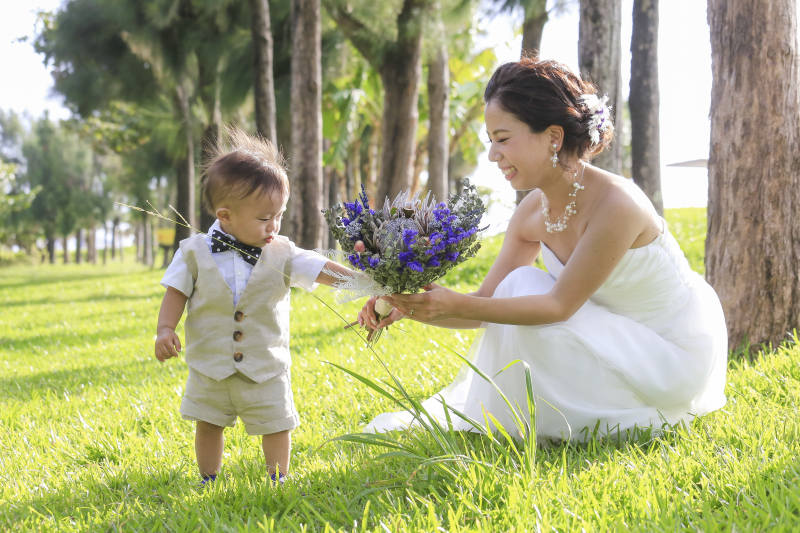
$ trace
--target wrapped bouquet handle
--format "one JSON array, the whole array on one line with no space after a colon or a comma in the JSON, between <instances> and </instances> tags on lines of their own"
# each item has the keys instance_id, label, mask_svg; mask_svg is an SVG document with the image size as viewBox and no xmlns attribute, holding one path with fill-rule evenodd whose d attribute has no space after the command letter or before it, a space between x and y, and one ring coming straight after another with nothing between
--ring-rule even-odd
<instances>
[{"instance_id":1,"label":"wrapped bouquet handle","mask_svg":"<svg viewBox=\"0 0 800 533\"><path fill-rule=\"evenodd\" d=\"M400 193L393 202L386 198L382 209L372 210L364 188L355 202L336 205L324 211L325 220L340 247L342 251L322 250L325 255L348 261L355 272L342 274L325 271L339 279L334 285L337 302L342 303L364 297L381 296L396 293L415 293L442 277L450 270L475 255L480 247L478 236L479 226L485 207L473 185L463 179L464 186L462 196L451 196L448 202L438 202L430 192L423 200L419 200L419 192L412 196L410 190ZM394 307L380 298L375 304L375 312L381 320L390 315ZM381 330L368 330L367 343L371 345L380 337Z\"/></svg>"}]
</instances>

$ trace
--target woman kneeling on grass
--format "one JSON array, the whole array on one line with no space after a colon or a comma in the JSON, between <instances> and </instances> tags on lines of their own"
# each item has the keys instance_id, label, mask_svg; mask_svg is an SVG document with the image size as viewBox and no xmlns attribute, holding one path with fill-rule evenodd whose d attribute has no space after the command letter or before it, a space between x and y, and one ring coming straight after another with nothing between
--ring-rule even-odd
<instances>
[{"instance_id":1,"label":"woman kneeling on grass","mask_svg":"<svg viewBox=\"0 0 800 533\"><path fill-rule=\"evenodd\" d=\"M515 360L527 362L532 369L533 390L538 399L537 436L579 439L587 430L615 436L637 428L661 428L723 407L727 351L727 332L720 301L712 288L690 268L678 245L646 196L631 181L591 166L588 162L610 143L614 134L605 98L597 98L597 89L557 62L527 58L498 67L485 91L485 122L491 145L489 156L515 190L532 190L514 211L500 252L477 293L461 294L434 284L421 294L384 297L396 310L379 324L374 317L374 298L360 311L359 320L377 330L403 317L446 328L482 328L467 357L491 377ZM452 384L424 404L427 409L445 423L440 395L446 404L477 420L483 420L483 407L508 429L513 421L497 391L465 365ZM511 402L526 407L525 374L518 364L494 378ZM409 427L414 419L409 412L380 414L365 430L378 432ZM548 272L531 266L541 251ZM468 431L472 426L453 416L455 428Z\"/></svg>"}]
</instances>

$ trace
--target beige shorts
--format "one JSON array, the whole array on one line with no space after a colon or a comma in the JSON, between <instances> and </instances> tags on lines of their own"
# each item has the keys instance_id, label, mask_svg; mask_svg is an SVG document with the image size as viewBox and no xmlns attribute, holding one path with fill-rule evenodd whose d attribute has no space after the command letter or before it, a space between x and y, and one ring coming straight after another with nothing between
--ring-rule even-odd
<instances>
[{"instance_id":1,"label":"beige shorts","mask_svg":"<svg viewBox=\"0 0 800 533\"><path fill-rule=\"evenodd\" d=\"M221 381L213 380L189 366L189 375L180 409L183 420L202 421L222 427L233 427L236 423L237 417L241 418L249 435L265 435L293 429L299 425L299 417L294 406L289 372L281 374L261 383L256 383L239 372Z\"/></svg>"}]
</instances>

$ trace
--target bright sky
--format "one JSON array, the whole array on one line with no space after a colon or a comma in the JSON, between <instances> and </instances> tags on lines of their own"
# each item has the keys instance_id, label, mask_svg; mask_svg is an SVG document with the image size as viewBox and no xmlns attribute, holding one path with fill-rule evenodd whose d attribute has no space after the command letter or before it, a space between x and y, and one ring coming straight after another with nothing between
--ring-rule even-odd
<instances>
[{"instance_id":1,"label":"bright sky","mask_svg":"<svg viewBox=\"0 0 800 533\"><path fill-rule=\"evenodd\" d=\"M711 80L711 59L705 0L671 0L660 2L659 55L659 74L661 105L661 165L707 157L709 142L709 119ZM0 86L0 108L27 112L38 117L47 109L53 118L67 118L70 114L62 105L59 97L51 95L52 80L39 55L35 54L29 42L14 42L19 36L32 35L38 9L53 10L61 4L61 0L24 0L15 2L3 1L0 10L0 72L4 73ZM541 56L564 62L577 71L578 9L576 0L572 8L548 22L543 37ZM705 169L664 167L662 173L665 204L669 207L705 205L707 192L707 174ZM522 37L512 38L521 21L505 16L483 19L488 33L480 47L494 46L498 57L503 61L517 60ZM630 49L632 0L623 0L622 40L623 44L623 84L627 89L630 73ZM473 180L481 184L492 185L502 184L502 194L506 201L513 200L513 195L494 166L483 155Z\"/></svg>"},{"instance_id":2,"label":"bright sky","mask_svg":"<svg viewBox=\"0 0 800 533\"><path fill-rule=\"evenodd\" d=\"M0 82L0 108L5 110L12 109L18 112L27 111L35 117L41 116L46 109L54 119L69 118L70 112L61 105L61 98L50 96L52 78L42 62L42 56L35 53L30 42L15 42L18 37L33 36L37 10L54 10L61 4L61 0L26 0L16 1L4 0L0 9L0 72L4 78Z\"/></svg>"}]
</instances>

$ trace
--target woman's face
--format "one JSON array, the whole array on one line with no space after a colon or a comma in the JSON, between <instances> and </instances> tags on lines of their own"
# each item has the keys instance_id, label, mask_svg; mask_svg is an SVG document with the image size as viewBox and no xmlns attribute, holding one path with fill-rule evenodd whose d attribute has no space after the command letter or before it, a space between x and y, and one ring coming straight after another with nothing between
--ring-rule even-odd
<instances>
[{"instance_id":1,"label":"woman's face","mask_svg":"<svg viewBox=\"0 0 800 533\"><path fill-rule=\"evenodd\" d=\"M553 153L549 130L537 134L532 132L528 126L501 108L494 98L485 106L485 123L491 145L488 156L491 162L496 162L503 175L515 190L527 190L539 188L554 168L550 159Z\"/></svg>"}]
</instances>

